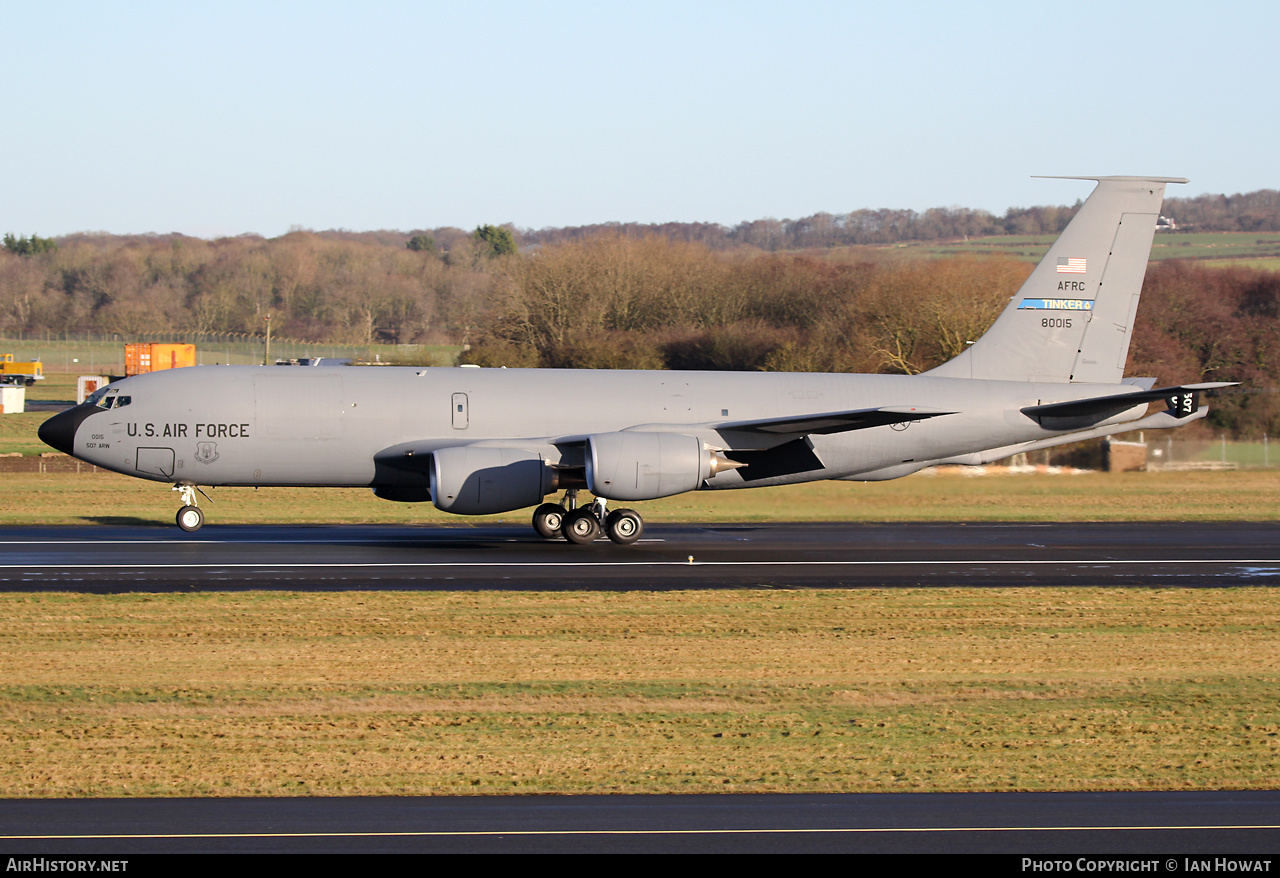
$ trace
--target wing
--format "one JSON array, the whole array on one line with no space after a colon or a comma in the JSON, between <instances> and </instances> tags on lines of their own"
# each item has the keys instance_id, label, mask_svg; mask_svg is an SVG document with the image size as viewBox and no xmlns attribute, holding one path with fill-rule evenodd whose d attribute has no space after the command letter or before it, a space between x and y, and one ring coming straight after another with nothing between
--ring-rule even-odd
<instances>
[{"instance_id":1,"label":"wing","mask_svg":"<svg viewBox=\"0 0 1280 878\"><path fill-rule=\"evenodd\" d=\"M770 434L830 434L870 428L897 423L916 421L954 413L954 412L914 406L890 406L856 410L743 421L714 423L713 428L719 431L737 431Z\"/></svg>"}]
</instances>

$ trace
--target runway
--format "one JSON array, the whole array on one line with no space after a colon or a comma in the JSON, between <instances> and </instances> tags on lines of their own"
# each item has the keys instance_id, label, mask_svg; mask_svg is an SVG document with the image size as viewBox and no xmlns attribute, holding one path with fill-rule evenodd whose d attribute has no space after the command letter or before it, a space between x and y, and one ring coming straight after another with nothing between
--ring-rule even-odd
<instances>
[{"instance_id":1,"label":"runway","mask_svg":"<svg viewBox=\"0 0 1280 878\"><path fill-rule=\"evenodd\" d=\"M1025 871L1020 856L1039 861L1064 855L1145 857L1147 871L1174 873L1190 870L1184 856L1213 854L1234 861L1230 871L1245 871L1236 861L1266 862L1280 844L1280 793L1258 792L1047 793L907 793L800 795L485 797L392 798L0 800L0 848L6 855L107 856L152 853L980 853L1010 855L1009 870ZM1083 867L1072 859L1072 871L1116 871Z\"/></svg>"},{"instance_id":2,"label":"runway","mask_svg":"<svg viewBox=\"0 0 1280 878\"><path fill-rule=\"evenodd\" d=\"M1280 581L1280 526L1271 523L1157 524L826 524L651 525L643 542L625 548L602 540L586 548L538 540L526 526L208 526L194 535L172 528L114 526L0 528L0 590L17 591L127 592L213 590L547 589L574 590L1055 586L1218 587L1267 586ZM0 801L0 848L9 855L55 856L221 852L739 852L987 853L1039 858L1057 855L1144 856L1164 872L1188 871L1185 855L1266 854L1280 845L1280 792L1217 792L515 797L52 800Z\"/></svg>"},{"instance_id":3,"label":"runway","mask_svg":"<svg viewBox=\"0 0 1280 878\"><path fill-rule=\"evenodd\" d=\"M272 589L277 590L481 589L636 590L750 588L816 588L1052 586L1223 587L1270 585L1280 582L1280 524L1262 523L760 524L652 525L640 543L623 548L602 539L585 548L537 538L528 526L208 526L192 535L170 527L105 526L0 528L0 590L101 592Z\"/></svg>"}]
</instances>

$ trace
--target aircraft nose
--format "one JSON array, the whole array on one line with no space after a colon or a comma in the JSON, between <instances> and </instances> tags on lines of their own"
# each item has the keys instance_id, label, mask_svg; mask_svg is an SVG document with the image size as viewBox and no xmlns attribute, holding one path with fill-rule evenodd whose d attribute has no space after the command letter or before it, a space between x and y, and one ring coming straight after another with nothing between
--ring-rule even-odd
<instances>
[{"instance_id":1,"label":"aircraft nose","mask_svg":"<svg viewBox=\"0 0 1280 878\"><path fill-rule=\"evenodd\" d=\"M85 416L77 407L56 414L46 420L38 429L38 437L41 441L57 450L67 454L73 454L74 442L76 430Z\"/></svg>"}]
</instances>

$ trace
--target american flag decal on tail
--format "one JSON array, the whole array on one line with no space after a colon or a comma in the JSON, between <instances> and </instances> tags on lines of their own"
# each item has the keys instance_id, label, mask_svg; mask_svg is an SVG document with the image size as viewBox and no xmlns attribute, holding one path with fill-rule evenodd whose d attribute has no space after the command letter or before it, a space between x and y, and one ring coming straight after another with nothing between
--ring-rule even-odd
<instances>
[{"instance_id":1,"label":"american flag decal on tail","mask_svg":"<svg viewBox=\"0 0 1280 878\"><path fill-rule=\"evenodd\" d=\"M1082 257L1058 257L1056 265L1056 269L1057 273L1086 273L1087 269L1087 259Z\"/></svg>"}]
</instances>

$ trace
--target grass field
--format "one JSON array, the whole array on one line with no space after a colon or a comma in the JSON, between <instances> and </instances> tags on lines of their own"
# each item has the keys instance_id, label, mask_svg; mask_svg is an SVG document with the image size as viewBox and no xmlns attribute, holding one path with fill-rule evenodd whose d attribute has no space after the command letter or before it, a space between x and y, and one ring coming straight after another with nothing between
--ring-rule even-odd
<instances>
[{"instance_id":1,"label":"grass field","mask_svg":"<svg viewBox=\"0 0 1280 878\"><path fill-rule=\"evenodd\" d=\"M15 414L6 414L0 417L0 454L21 454L25 456L38 455L53 450L44 444L37 438L37 431L40 425L48 417L48 413L36 412L26 412Z\"/></svg>"},{"instance_id":2,"label":"grass field","mask_svg":"<svg viewBox=\"0 0 1280 878\"><path fill-rule=\"evenodd\" d=\"M1185 259L1223 267L1245 267L1280 271L1280 233L1240 232L1196 233L1179 231L1157 233L1150 256L1151 260ZM958 242L910 244L901 248L904 253L937 257L968 254L979 255L1004 255L1030 262L1039 262L1055 239L1055 235L1036 236L998 236Z\"/></svg>"},{"instance_id":3,"label":"grass field","mask_svg":"<svg viewBox=\"0 0 1280 878\"><path fill-rule=\"evenodd\" d=\"M724 591L660 593L400 593L116 595L0 595L6 627L0 638L0 797L1053 790L1272 788L1280 766L1280 601L1273 590L1079 590Z\"/></svg>"},{"instance_id":4,"label":"grass field","mask_svg":"<svg viewBox=\"0 0 1280 878\"><path fill-rule=\"evenodd\" d=\"M957 473L921 474L889 482L865 483L828 482L740 491L698 492L634 505L649 522L858 521L1144 521L1274 520L1280 517L1280 470L1259 471L1046 475L995 475L976 478ZM0 526L27 525L119 524L172 527L179 499L166 485L109 473L0 473L0 485L7 502L0 504ZM368 489L252 488L207 489L212 502L201 499L207 525L287 523L467 525L499 521L528 524L530 509L490 516L462 517L440 512L428 503L394 503L376 499Z\"/></svg>"}]
</instances>

